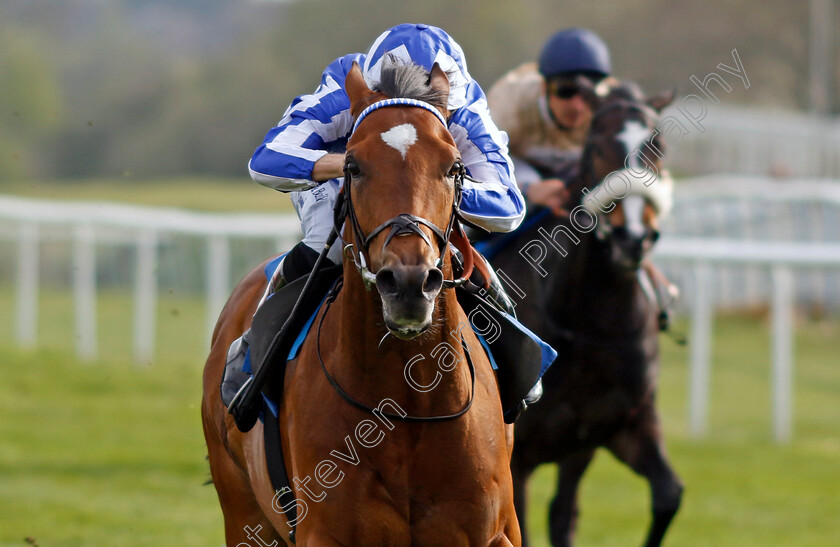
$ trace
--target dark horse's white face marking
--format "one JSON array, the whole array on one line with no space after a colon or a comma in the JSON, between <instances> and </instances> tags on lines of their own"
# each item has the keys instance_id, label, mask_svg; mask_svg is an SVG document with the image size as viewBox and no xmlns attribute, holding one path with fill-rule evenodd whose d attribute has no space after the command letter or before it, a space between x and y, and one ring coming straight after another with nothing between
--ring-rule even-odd
<instances>
[{"instance_id":1,"label":"dark horse's white face marking","mask_svg":"<svg viewBox=\"0 0 840 547\"><path fill-rule=\"evenodd\" d=\"M596 234L609 246L613 264L630 272L638 268L658 238L658 220L666 215L671 207L671 178L657 166L659 158L652 150L657 150L654 131L656 117L652 110L643 105L627 103L608 108L593 127L597 133L591 137L595 145L596 176L604 176L603 180L591 190L584 199L584 207L599 219Z\"/></svg>"},{"instance_id":2,"label":"dark horse's white face marking","mask_svg":"<svg viewBox=\"0 0 840 547\"><path fill-rule=\"evenodd\" d=\"M636 169L642 168L642 164L640 156L643 143L649 139L653 130L637 120L627 120L624 124L622 131L616 135L616 139L624 145L624 152L623 156L628 159L627 163L631 168Z\"/></svg>"}]
</instances>

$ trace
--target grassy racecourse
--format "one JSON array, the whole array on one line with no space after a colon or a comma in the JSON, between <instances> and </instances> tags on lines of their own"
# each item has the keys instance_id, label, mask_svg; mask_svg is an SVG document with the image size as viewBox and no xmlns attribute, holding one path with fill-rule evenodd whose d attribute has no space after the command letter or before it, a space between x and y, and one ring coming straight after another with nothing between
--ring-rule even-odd
<instances>
[{"instance_id":1,"label":"grassy racecourse","mask_svg":"<svg viewBox=\"0 0 840 547\"><path fill-rule=\"evenodd\" d=\"M0 356L3 375L0 396L0 546L217 546L223 543L221 514L213 487L201 485L209 477L200 422L201 372L207 346L203 298L162 292L158 304L158 349L152 362L136 366L131 359L131 294L102 292L99 296L99 361L82 364L73 357L73 312L70 294L41 289L39 351L18 351L14 339L14 297L10 288L0 287ZM674 546L840 546L840 323L800 323L796 341L795 435L792 444L780 447L771 441L768 328L764 319L728 317L717 320L714 338L711 411L708 437L693 441L687 433L687 351L663 338L664 363L661 376L660 403L671 461L687 486L683 506L665 543ZM53 199L123 200L145 205L222 210L290 211L289 200L247 181L192 180L136 181L129 176L117 181L93 181L56 185L23 183L4 187L3 192ZM640 545L649 516L647 484L601 451L582 482L579 546ZM532 546L547 546L545 502L550 499L557 468L544 465L530 483Z\"/></svg>"},{"instance_id":2,"label":"grassy racecourse","mask_svg":"<svg viewBox=\"0 0 840 547\"><path fill-rule=\"evenodd\" d=\"M67 293L42 293L40 332L43 348L32 353L15 349L11 313L0 315L0 357L5 367L0 389L0 546L25 546L27 536L43 546L211 546L223 543L221 516L212 486L201 486L208 475L199 417L200 379L205 341L202 300L163 294L158 307L160 344L154 362L137 366L130 361L130 298L123 294L102 294L99 300L100 361L80 363L72 356L72 303ZM832 323L802 324L797 337L795 441L788 446L778 446L770 441L769 357L767 329L761 320L729 317L716 322L710 432L707 440L691 441L686 432L686 351L663 338L665 359L660 396L671 459L687 486L683 509L669 534L669 544L684 546L729 545L820 546L840 544L840 396L838 325ZM579 546L635 545L641 542L648 516L646 484L601 451L583 481ZM529 518L536 546L545 545L546 510L536 506L548 500L557 469L547 466L539 469L530 485L532 505ZM13 310L13 294L8 289L0 293L3 310Z\"/></svg>"}]
</instances>

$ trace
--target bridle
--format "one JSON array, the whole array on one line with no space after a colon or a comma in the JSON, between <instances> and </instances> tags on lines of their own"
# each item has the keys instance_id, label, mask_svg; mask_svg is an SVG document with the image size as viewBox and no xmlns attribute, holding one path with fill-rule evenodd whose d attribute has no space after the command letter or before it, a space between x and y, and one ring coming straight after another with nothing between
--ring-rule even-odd
<instances>
[{"instance_id":1,"label":"bridle","mask_svg":"<svg viewBox=\"0 0 840 547\"><path fill-rule=\"evenodd\" d=\"M333 376L329 373L321 352L321 336L324 320L340 289L340 284L336 284L326 298L326 307L320 318L317 329L315 342L319 364L325 377L338 395L352 406L364 412L398 421L416 423L430 423L454 420L466 414L470 409L474 401L476 381L475 376L475 369L470 352L470 348L461 334L461 346L464 351L468 369L470 374L471 389L469 397L461 409L451 414L427 416L416 416L405 414L395 414L375 409L360 401L344 390Z\"/></svg>"},{"instance_id":2,"label":"bridle","mask_svg":"<svg viewBox=\"0 0 840 547\"><path fill-rule=\"evenodd\" d=\"M406 213L400 214L384 222L366 235L362 229L354 208L352 197L352 177L348 164L344 170L344 184L335 210L334 227L335 233L340 233L340 228L346 218L353 231L359 250L354 250L352 243L345 246L345 252L352 260L360 274L367 290L376 284L376 275L369 270L368 261L365 257L374 238L388 230L382 249L384 250L395 236L417 234L428 245L434 249L432 241L419 226L423 225L430 229L439 242L438 258L434 267L441 268L444 256L454 233L460 242L470 246L458 221L465 222L460 212L463 184L467 176L464 164L459 161L455 166L457 170L454 177L455 194L447 227L443 230L427 219ZM470 396L461 409L451 414L430 416L416 416L378 411L355 398L344 390L329 372L321 353L321 333L324 319L340 287L335 286L326 299L327 306L319 321L316 340L317 355L323 373L335 391L349 404L362 411L398 421L417 423L430 423L454 420L466 414L472 406L475 395L475 369L466 343L462 336L461 341L470 374L471 384ZM446 127L446 121L442 114L431 104L414 99L398 98L375 102L364 110L354 124L353 132L370 112L387 106L408 106L419 107L435 114L438 120ZM472 248L461 249L465 259L462 278L443 281L444 287L453 288L464 284L472 272Z\"/></svg>"},{"instance_id":3,"label":"bridle","mask_svg":"<svg viewBox=\"0 0 840 547\"><path fill-rule=\"evenodd\" d=\"M365 255L369 255L369 247L374 238L388 229L382 249L384 250L394 237L404 235L415 234L420 236L427 245L434 248L431 240L419 226L423 225L430 229L438 241L438 258L435 265L438 269L442 267L443 260L454 231L458 231L460 236L463 230L458 221L465 222L460 210L464 180L468 178L464 164L460 161L454 166L458 169L454 177L454 185L455 193L447 226L443 230L427 219L407 213L403 213L384 222L366 235L362 229L353 204L351 188L352 178L348 164L344 169L344 182L342 190L343 200L336 209L335 228L338 232L346 217L352 229L357 248L351 243L345 245L344 252L351 258L368 290L376 284L376 274L370 271L369 262ZM430 112L446 127L446 120L437 108L430 104L416 99L404 98L391 98L375 102L363 110L354 124L353 134L368 114L381 108L393 106L408 106L421 108ZM453 288L464 284L471 273L466 267L461 278L443 281L444 288Z\"/></svg>"},{"instance_id":4,"label":"bridle","mask_svg":"<svg viewBox=\"0 0 840 547\"><path fill-rule=\"evenodd\" d=\"M615 110L624 109L641 113L647 119L659 120L659 114L651 107L646 104L626 99L619 99L606 104L594 112L591 122L594 126L596 120ZM581 163L580 179L582 187L591 189L603 183L613 172L599 180L596 178L592 153L592 149L595 139L590 131L584 143L584 151ZM613 227L606 222L603 212L599 211L595 232L597 240L603 243L608 241L615 235L622 235L623 227ZM659 235L656 231L650 235L655 243ZM659 124L654 123L654 127Z\"/></svg>"}]
</instances>

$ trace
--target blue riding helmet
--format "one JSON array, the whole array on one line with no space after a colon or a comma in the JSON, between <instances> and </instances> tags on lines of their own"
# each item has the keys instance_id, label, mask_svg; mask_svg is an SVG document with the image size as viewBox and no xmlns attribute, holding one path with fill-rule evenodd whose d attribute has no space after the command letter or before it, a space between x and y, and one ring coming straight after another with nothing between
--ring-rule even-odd
<instances>
[{"instance_id":1,"label":"blue riding helmet","mask_svg":"<svg viewBox=\"0 0 840 547\"><path fill-rule=\"evenodd\" d=\"M546 80L566 74L587 73L602 78L608 76L611 71L611 64L609 50L601 38L591 31L579 28L571 28L557 32L545 44L539 57L539 70Z\"/></svg>"},{"instance_id":2,"label":"blue riding helmet","mask_svg":"<svg viewBox=\"0 0 840 547\"><path fill-rule=\"evenodd\" d=\"M471 80L462 48L442 29L430 25L420 24L401 24L386 31L375 40L364 60L363 72L369 87L378 84L383 58L388 54L405 63L412 62L423 67L427 70L431 70L436 61L447 74L450 85L448 104L448 110L456 110L466 104L466 88Z\"/></svg>"}]
</instances>

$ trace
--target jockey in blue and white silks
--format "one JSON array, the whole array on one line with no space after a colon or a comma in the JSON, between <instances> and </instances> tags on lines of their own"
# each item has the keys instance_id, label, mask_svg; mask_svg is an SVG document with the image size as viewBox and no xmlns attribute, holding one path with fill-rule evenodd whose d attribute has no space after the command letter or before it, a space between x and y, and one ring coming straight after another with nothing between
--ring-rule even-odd
<instances>
[{"instance_id":1,"label":"jockey in blue and white silks","mask_svg":"<svg viewBox=\"0 0 840 547\"><path fill-rule=\"evenodd\" d=\"M462 49L445 31L429 25L402 24L386 31L376 39L367 54L351 54L338 58L324 70L320 85L313 93L297 97L289 106L278 125L270 130L248 164L251 177L258 183L291 194L292 200L301 222L304 235L303 244L317 253L321 250L332 227L332 209L342 182L340 172L333 169L328 180L314 181L313 168L329 154L344 154L353 126L349 99L343 87L346 76L355 60L361 66L368 85L373 88L377 85L382 63L386 56L405 63L412 62L430 71L436 61L447 74L450 82L448 127L460 152L468 174L481 183L465 181L461 209L466 219L490 231L505 232L515 229L525 216L525 202L514 180L512 163L508 154L506 134L498 129L491 119L485 95L478 84L469 74ZM335 262L339 261L340 247L335 246L329 257Z\"/></svg>"}]
</instances>

